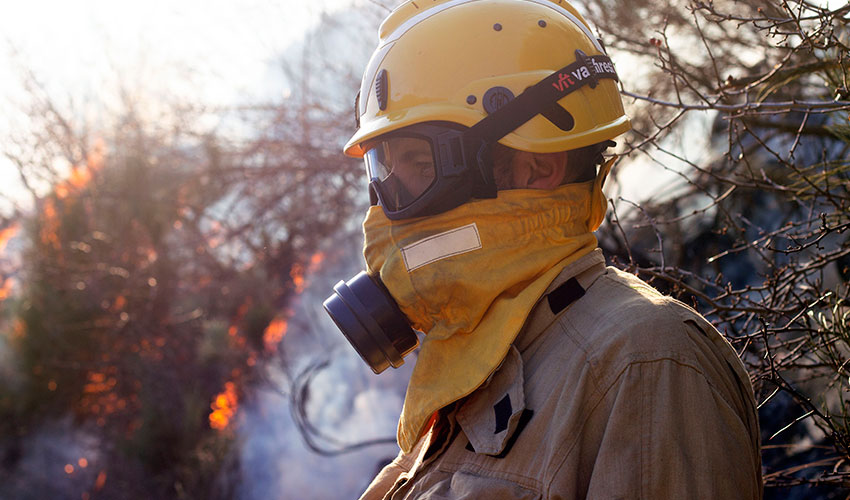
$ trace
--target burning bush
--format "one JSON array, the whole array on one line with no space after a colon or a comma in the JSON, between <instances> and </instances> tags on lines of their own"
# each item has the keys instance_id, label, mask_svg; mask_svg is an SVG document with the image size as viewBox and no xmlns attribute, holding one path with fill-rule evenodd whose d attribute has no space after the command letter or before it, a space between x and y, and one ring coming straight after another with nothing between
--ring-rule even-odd
<instances>
[{"instance_id":1,"label":"burning bush","mask_svg":"<svg viewBox=\"0 0 850 500\"><path fill-rule=\"evenodd\" d=\"M46 135L42 165L23 158L19 163L23 177L52 171L54 164L67 162L66 174L52 177L45 195L33 189L36 211L22 218L23 264L16 277L21 282L16 296L4 303L5 323L17 326L7 338L23 378L19 387L4 387L0 396L0 436L22 440L46 422L72 414L77 425L99 436L101 457L90 469L102 469L99 496L164 498L186 494L203 499L232 493L222 470L235 466L231 450L239 406L259 380L263 361L279 354L278 346L287 331L286 303L304 288L305 273L321 262L318 246L329 229L340 225L350 188L349 176L335 173L346 167L337 154L311 145L300 148L283 143L291 139L265 135L262 148L251 142L225 150L213 134L153 127L130 111L97 140L76 135L74 127L54 110L43 112L45 129L65 124L69 135ZM4 469L14 470L18 454L5 452ZM5 300L12 289L5 276L0 285ZM10 225L0 235L4 244L15 229ZM318 186L308 180L319 174L326 181ZM55 151L70 152L57 158Z\"/></svg>"}]
</instances>

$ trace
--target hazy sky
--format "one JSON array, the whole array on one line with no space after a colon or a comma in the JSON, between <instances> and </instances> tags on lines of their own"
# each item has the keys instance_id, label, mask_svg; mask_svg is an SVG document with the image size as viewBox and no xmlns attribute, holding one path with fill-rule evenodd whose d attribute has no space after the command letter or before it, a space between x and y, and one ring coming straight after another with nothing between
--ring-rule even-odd
<instances>
[{"instance_id":1,"label":"hazy sky","mask_svg":"<svg viewBox=\"0 0 850 500\"><path fill-rule=\"evenodd\" d=\"M0 76L0 91L7 92L16 85L13 60L32 69L49 83L60 82L73 86L90 83L104 77L104 73L142 66L155 70L167 67L184 67L217 78L205 92L220 92L224 95L254 86L268 69L268 64L284 49L297 40L324 10L332 10L352 2L348 0L160 0L143 2L124 0L89 0L70 2L63 0L31 0L24 2L0 1ZM168 76L148 73L145 77L154 79Z\"/></svg>"},{"instance_id":2,"label":"hazy sky","mask_svg":"<svg viewBox=\"0 0 850 500\"><path fill-rule=\"evenodd\" d=\"M22 68L32 71L55 98L81 101L101 98L102 89L115 90L118 82L141 84L146 90L161 91L207 103L223 104L287 91L275 86L275 62L286 48L296 42L324 11L333 11L353 2L349 0L150 0L144 2L125 0L30 0L24 1L0 0L0 138L16 127L21 117L16 108L20 101ZM0 155L0 191L14 190L15 176Z\"/></svg>"}]
</instances>

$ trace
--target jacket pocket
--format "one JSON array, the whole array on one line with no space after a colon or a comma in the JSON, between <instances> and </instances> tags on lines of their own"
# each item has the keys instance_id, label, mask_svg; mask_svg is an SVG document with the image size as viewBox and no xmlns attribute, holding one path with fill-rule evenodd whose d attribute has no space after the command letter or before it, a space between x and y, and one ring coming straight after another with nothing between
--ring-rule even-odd
<instances>
[{"instance_id":1,"label":"jacket pocket","mask_svg":"<svg viewBox=\"0 0 850 500\"><path fill-rule=\"evenodd\" d=\"M536 500L542 498L540 494L510 481L496 478L478 476L465 472L455 472L450 476L433 485L426 491L415 498L423 500L471 500L475 499L510 500Z\"/></svg>"}]
</instances>

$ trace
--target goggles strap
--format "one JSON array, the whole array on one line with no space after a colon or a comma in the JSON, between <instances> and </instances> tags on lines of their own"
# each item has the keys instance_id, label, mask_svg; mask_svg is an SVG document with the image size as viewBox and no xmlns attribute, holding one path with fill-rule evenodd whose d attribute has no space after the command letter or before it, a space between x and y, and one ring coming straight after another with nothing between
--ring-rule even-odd
<instances>
[{"instance_id":1,"label":"goggles strap","mask_svg":"<svg viewBox=\"0 0 850 500\"><path fill-rule=\"evenodd\" d=\"M477 139L492 144L530 120L538 114L551 114L553 106L563 97L587 85L592 88L596 87L600 78L619 80L611 59L604 55L588 56L580 50L575 50L576 61L555 72L529 88L494 112L483 119L466 131L464 135L473 140Z\"/></svg>"}]
</instances>

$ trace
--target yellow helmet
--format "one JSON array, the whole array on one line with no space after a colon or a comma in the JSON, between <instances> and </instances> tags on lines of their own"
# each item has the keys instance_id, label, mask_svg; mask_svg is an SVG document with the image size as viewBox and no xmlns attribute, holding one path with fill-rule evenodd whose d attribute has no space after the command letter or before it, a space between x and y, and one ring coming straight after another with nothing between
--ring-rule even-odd
<instances>
[{"instance_id":1,"label":"yellow helmet","mask_svg":"<svg viewBox=\"0 0 850 500\"><path fill-rule=\"evenodd\" d=\"M471 128L529 88L548 78L557 91L589 76L590 83L559 94L550 102L526 98L525 107L530 103L539 108L530 110L526 121L515 121L514 126L494 136L502 144L520 150L544 153L575 149L608 140L630 129L630 122L624 111L613 68L603 48L577 10L565 0L413 0L402 4L386 18L379 29L379 43L365 71L355 109L359 128L344 147L345 154L361 158L365 153L363 143L386 133L422 122L449 122ZM576 65L587 57L590 73Z\"/></svg>"}]
</instances>

